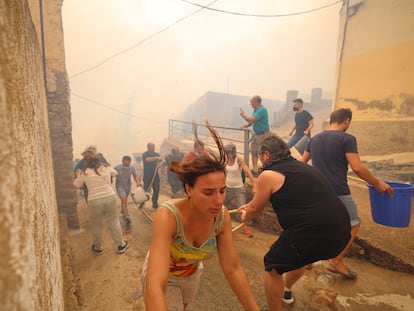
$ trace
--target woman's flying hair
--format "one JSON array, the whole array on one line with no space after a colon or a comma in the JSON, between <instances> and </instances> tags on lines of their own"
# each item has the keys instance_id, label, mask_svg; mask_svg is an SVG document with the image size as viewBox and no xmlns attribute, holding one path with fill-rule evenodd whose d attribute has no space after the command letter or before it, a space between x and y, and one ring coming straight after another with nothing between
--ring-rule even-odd
<instances>
[{"instance_id":1,"label":"woman's flying hair","mask_svg":"<svg viewBox=\"0 0 414 311\"><path fill-rule=\"evenodd\" d=\"M206 120L206 127L210 133L211 136L214 140L218 150L217 152L205 146L205 153L191 160L181 163L177 161L172 161L170 165L170 170L177 174L185 189L186 184L191 187L193 187L196 181L199 176L214 172L222 172L226 175L227 155L224 149L223 142L216 131ZM205 145L198 137L197 127L193 121L193 130L195 142Z\"/></svg>"}]
</instances>

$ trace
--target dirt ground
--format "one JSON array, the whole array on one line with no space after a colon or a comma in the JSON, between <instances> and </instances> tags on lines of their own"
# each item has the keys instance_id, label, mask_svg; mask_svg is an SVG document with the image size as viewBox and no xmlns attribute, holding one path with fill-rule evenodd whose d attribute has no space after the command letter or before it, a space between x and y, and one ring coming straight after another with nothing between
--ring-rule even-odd
<instances>
[{"instance_id":1,"label":"dirt ground","mask_svg":"<svg viewBox=\"0 0 414 311\"><path fill-rule=\"evenodd\" d=\"M142 266L151 238L151 223L132 201L129 207L132 220L131 227L126 227L122 221L125 238L131 244L125 254L118 255L106 225L104 232L104 242L105 254L98 256L91 252L91 237L88 227L87 209L84 200L80 198L78 206L82 229L70 231L70 241L72 249L72 260L74 272L79 288L78 294L82 311L96 311L123 310L140 311L145 309L141 293L140 275ZM326 271L324 262L317 262L294 287L295 303L291 306L284 306L284 310L321 311L325 310L404 311L414 310L414 275L384 269L363 260L346 258L346 262L358 272L359 276L355 281L344 280ZM252 227L253 238L249 238L238 231L234 233L234 238L241 262L248 276L252 290L261 308L267 308L263 291L262 280L263 268L262 257L276 237L274 234L263 233ZM194 303L187 309L191 311L200 310L206 311L213 310L233 311L242 309L227 283L220 269L217 258L213 258L205 262L205 272L202 277L201 285ZM144 208L150 215L153 211L148 202ZM169 198L161 195L160 202Z\"/></svg>"}]
</instances>

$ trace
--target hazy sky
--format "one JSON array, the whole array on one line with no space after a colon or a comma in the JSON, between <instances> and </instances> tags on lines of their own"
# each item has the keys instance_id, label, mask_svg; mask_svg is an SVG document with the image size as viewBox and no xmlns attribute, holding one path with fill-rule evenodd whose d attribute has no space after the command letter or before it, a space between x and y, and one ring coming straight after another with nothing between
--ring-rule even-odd
<instances>
[{"instance_id":1,"label":"hazy sky","mask_svg":"<svg viewBox=\"0 0 414 311\"><path fill-rule=\"evenodd\" d=\"M180 21L200 8L180 0L72 0L63 2L63 17L67 71L70 79L74 150L74 157L78 157L83 148L93 143L114 164L119 164L122 155L145 151L147 141L154 141L157 150L168 133L168 118L178 118L188 105L208 91L229 93L249 96L258 94L265 98L285 100L287 89L295 89L308 95L313 87L322 87L325 92L332 92L335 69L340 3L311 13L280 17L256 17L222 13L204 9ZM247 14L283 15L312 10L336 2L331 0L219 0L212 4L211 8ZM190 0L195 3L206 5L213 1Z\"/></svg>"}]
</instances>

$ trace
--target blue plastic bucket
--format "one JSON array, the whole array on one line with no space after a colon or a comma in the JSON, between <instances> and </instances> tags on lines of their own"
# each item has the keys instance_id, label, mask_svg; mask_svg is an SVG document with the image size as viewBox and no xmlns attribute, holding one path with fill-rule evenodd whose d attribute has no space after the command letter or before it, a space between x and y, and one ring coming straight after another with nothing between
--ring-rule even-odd
<instances>
[{"instance_id":1,"label":"blue plastic bucket","mask_svg":"<svg viewBox=\"0 0 414 311\"><path fill-rule=\"evenodd\" d=\"M411 210L411 204L414 187L409 184L393 182L387 182L395 191L394 197L390 197L387 193L382 194L376 190L374 186L368 183L367 185L369 189L372 218L375 222L386 226L397 227L408 227L410 222Z\"/></svg>"}]
</instances>

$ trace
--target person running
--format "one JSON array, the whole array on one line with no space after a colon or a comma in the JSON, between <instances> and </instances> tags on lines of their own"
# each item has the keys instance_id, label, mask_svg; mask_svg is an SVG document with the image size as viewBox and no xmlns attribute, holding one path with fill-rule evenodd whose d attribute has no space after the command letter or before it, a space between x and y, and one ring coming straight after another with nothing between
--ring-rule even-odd
<instances>
[{"instance_id":1,"label":"person running","mask_svg":"<svg viewBox=\"0 0 414 311\"><path fill-rule=\"evenodd\" d=\"M287 143L280 137L273 134L265 138L260 148L259 158L262 164L262 171L257 179L256 190L253 200L238 209L242 212L241 220L246 221L259 214L270 200L283 231L264 257L264 284L266 299L270 311L280 311L282 301L289 304L295 302L291 291L292 287L305 273L307 265L317 261L332 258L339 254L348 242L350 238L350 227L348 214L344 206L338 198L333 188L327 179L320 171L297 160L292 157Z\"/></svg>"},{"instance_id":2,"label":"person running","mask_svg":"<svg viewBox=\"0 0 414 311\"><path fill-rule=\"evenodd\" d=\"M309 137L308 140L310 139L311 135L311 130L314 126L313 117L310 113L303 108L303 100L300 98L298 98L293 101L293 111L295 111L295 124L289 134L291 137L288 142L290 148L296 145L305 135ZM297 150L302 154L305 149L304 147L301 151Z\"/></svg>"},{"instance_id":3,"label":"person running","mask_svg":"<svg viewBox=\"0 0 414 311\"><path fill-rule=\"evenodd\" d=\"M330 124L329 129L318 134L312 138L303 155L302 160L305 164L312 158L312 165L319 170L326 176L333 186L339 198L347 209L350 218L351 232L351 239L348 244L338 256L330 260L327 269L332 272L337 273L343 276L347 279L356 279L357 273L346 266L343 262L343 258L355 239L360 226L360 219L358 213L357 206L351 194L347 180L348 165L350 165L355 174L362 179L371 184L381 193L387 192L389 195L393 195L394 191L391 186L377 179L371 173L362 163L359 156L357 146L357 139L352 135L346 133L350 125L352 117L352 110L345 108L341 108L332 112L330 116Z\"/></svg>"},{"instance_id":4,"label":"person running","mask_svg":"<svg viewBox=\"0 0 414 311\"><path fill-rule=\"evenodd\" d=\"M88 191L88 206L90 226L93 238L93 243L91 248L94 253L100 255L104 253L102 239L102 221L105 220L110 230L112 238L118 247L117 252L120 254L124 253L129 246L128 241L124 241L122 237L122 232L118 217L118 213L116 196L111 184L111 176L116 176L117 172L108 165L102 164L99 154L94 149L86 149L82 154L84 162L84 168L78 172L75 180L74 185L79 188L86 184Z\"/></svg>"},{"instance_id":5,"label":"person running","mask_svg":"<svg viewBox=\"0 0 414 311\"><path fill-rule=\"evenodd\" d=\"M246 203L246 193L242 176L242 170L248 176L251 182L253 194L256 190L256 183L254 178L251 172L247 166L245 162L241 157L237 156L236 146L232 143L225 145L224 149L227 154L228 160L226 167L226 196L224 204L228 209L232 209L240 207ZM242 232L250 237L254 236L246 225L242 227Z\"/></svg>"},{"instance_id":6,"label":"person running","mask_svg":"<svg viewBox=\"0 0 414 311\"><path fill-rule=\"evenodd\" d=\"M241 267L233 242L230 216L223 204L226 193L225 172L227 157L220 138L215 130L207 122L207 126L218 147L219 154L211 152L207 155L202 155L183 163L173 161L170 166L171 170L175 172L183 184L187 195L186 198L173 199L162 204L157 210L153 224L151 246L144 265L142 279L146 310L164 311L169 310L180 311L185 310L194 298L198 288L203 268L203 261L209 259L217 252L223 272L229 284L245 310L258 311L259 308L253 296L245 273Z\"/></svg>"},{"instance_id":7,"label":"person running","mask_svg":"<svg viewBox=\"0 0 414 311\"><path fill-rule=\"evenodd\" d=\"M138 175L134 166L131 166L131 156L125 155L122 159L122 164L117 165L114 169L118 172L116 179L116 188L118 195L121 200L121 207L122 213L125 219L126 224L130 224L131 220L129 215L128 206L127 200L131 190L131 176L133 176L137 186L141 186L141 181Z\"/></svg>"}]
</instances>

